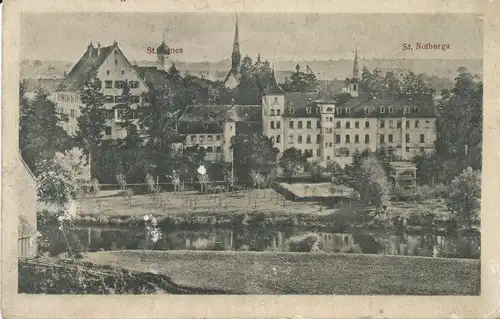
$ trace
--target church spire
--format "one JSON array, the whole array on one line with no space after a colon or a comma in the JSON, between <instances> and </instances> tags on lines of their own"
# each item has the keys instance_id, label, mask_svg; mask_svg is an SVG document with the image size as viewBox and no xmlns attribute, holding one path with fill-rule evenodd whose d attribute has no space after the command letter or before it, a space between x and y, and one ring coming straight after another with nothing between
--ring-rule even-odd
<instances>
[{"instance_id":1,"label":"church spire","mask_svg":"<svg viewBox=\"0 0 500 319\"><path fill-rule=\"evenodd\" d=\"M353 78L358 79L359 77L358 57L357 54L357 45L355 49L355 54L353 66Z\"/></svg>"},{"instance_id":2,"label":"church spire","mask_svg":"<svg viewBox=\"0 0 500 319\"><path fill-rule=\"evenodd\" d=\"M238 17L236 14L236 22L234 40L233 44L232 59L232 65L231 69L234 71L238 71L239 73L241 58L239 44L239 40L238 21Z\"/></svg>"}]
</instances>

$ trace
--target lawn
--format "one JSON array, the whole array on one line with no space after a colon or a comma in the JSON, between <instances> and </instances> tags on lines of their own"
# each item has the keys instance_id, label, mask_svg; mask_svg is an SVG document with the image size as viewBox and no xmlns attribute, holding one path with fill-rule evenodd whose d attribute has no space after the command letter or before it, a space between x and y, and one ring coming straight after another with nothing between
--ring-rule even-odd
<instances>
[{"instance_id":1,"label":"lawn","mask_svg":"<svg viewBox=\"0 0 500 319\"><path fill-rule=\"evenodd\" d=\"M208 195L193 191L179 192L165 192L159 194L159 201L155 202L152 195L133 195L129 205L122 196L108 196L113 193L108 192L107 196L98 196L97 198L87 197L79 201L79 208L80 214L86 214L112 216L120 216L143 215L151 213L158 215L183 214L202 211L223 212L228 213L246 211L263 212L310 213L315 213L319 212L320 204L312 202L306 203L295 202L287 200L282 196L271 189L263 189L259 190L247 190L230 193L225 193ZM334 212L333 210L322 207L322 214ZM115 190L114 194L118 194Z\"/></svg>"},{"instance_id":2,"label":"lawn","mask_svg":"<svg viewBox=\"0 0 500 319\"><path fill-rule=\"evenodd\" d=\"M133 271L150 272L168 276L175 284L196 289L223 291L233 294L328 294L367 295L478 295L480 291L480 264L478 260L453 259L349 254L243 252L190 251L108 251L87 254L86 260L96 264L118 267Z\"/></svg>"}]
</instances>

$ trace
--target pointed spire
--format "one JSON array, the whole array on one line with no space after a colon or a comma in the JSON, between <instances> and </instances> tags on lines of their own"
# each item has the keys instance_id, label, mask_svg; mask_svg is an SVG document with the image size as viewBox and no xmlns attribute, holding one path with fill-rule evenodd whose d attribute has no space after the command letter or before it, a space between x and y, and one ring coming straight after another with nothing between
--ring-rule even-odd
<instances>
[{"instance_id":1,"label":"pointed spire","mask_svg":"<svg viewBox=\"0 0 500 319\"><path fill-rule=\"evenodd\" d=\"M267 95L275 95L279 94L280 95L284 95L284 91L283 90L279 85L275 76L275 72L274 65L272 67L272 71L271 76L268 87L264 90L264 94Z\"/></svg>"},{"instance_id":2,"label":"pointed spire","mask_svg":"<svg viewBox=\"0 0 500 319\"><path fill-rule=\"evenodd\" d=\"M353 66L353 78L358 79L359 77L358 57L357 54L357 46L356 44L355 52L355 56Z\"/></svg>"},{"instance_id":3,"label":"pointed spire","mask_svg":"<svg viewBox=\"0 0 500 319\"><path fill-rule=\"evenodd\" d=\"M241 57L239 45L239 39L238 20L238 16L236 13L236 19L235 32L233 45L232 58L232 66L231 70L240 72L239 71L241 59Z\"/></svg>"}]
</instances>

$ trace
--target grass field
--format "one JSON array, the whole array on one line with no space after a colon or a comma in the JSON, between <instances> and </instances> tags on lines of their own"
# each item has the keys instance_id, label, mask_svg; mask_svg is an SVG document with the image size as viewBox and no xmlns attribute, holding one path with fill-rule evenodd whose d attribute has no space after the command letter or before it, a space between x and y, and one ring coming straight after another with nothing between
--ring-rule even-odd
<instances>
[{"instance_id":1,"label":"grass field","mask_svg":"<svg viewBox=\"0 0 500 319\"><path fill-rule=\"evenodd\" d=\"M189 192L165 192L159 194L159 201L154 201L153 195L133 195L129 205L122 196L99 196L95 198L90 197L79 200L79 208L80 214L92 214L110 216L142 215L150 213L157 215L164 215L176 213L186 214L191 212L202 211L241 212L242 210L251 211L255 211L297 213L315 213L328 214L334 210L323 207L321 212L319 212L320 204L312 202L306 203L295 202L287 200L282 196L271 189L262 189L260 190L247 190L230 193L226 193L207 195L193 191ZM113 193L108 192L108 195Z\"/></svg>"},{"instance_id":2,"label":"grass field","mask_svg":"<svg viewBox=\"0 0 500 319\"><path fill-rule=\"evenodd\" d=\"M113 266L135 271L150 272L167 276L175 283L181 286L199 289L221 290L233 294L317 294L378 295L478 295L480 291L480 264L478 260L451 259L393 256L347 254L238 252L192 251L108 251L87 254L86 260L96 264Z\"/></svg>"}]
</instances>

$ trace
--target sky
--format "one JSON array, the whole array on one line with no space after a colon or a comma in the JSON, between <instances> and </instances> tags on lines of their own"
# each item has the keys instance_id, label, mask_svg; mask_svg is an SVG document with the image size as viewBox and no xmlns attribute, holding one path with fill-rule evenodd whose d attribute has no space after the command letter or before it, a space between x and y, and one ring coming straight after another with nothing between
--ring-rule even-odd
<instances>
[{"instance_id":1,"label":"sky","mask_svg":"<svg viewBox=\"0 0 500 319\"><path fill-rule=\"evenodd\" d=\"M253 57L260 53L263 58L271 61L290 61L352 59L356 45L360 56L365 59L379 58L384 59L420 59L483 58L483 31L481 17L471 14L356 14L238 13L241 54ZM115 39L130 61L155 60L155 56L147 53L147 47L158 47L165 33L165 41L170 48L183 48L183 53L173 54L173 60L186 62L203 61L219 61L231 57L236 14L223 13L25 13L21 21L21 59L76 61L84 54L91 40L95 46L99 41L102 46L111 45ZM417 42L437 44L449 44L450 50L416 51L403 50L403 44L408 43L414 46Z\"/></svg>"}]
</instances>

